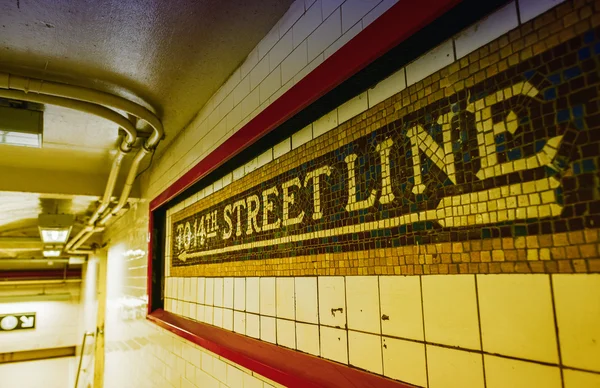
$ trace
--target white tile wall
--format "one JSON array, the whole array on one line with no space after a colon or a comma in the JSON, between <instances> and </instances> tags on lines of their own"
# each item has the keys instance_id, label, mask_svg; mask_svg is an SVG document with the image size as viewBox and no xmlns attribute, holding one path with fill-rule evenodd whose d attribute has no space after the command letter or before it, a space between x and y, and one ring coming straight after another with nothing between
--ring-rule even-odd
<instances>
[{"instance_id":1,"label":"white tile wall","mask_svg":"<svg viewBox=\"0 0 600 388\"><path fill-rule=\"evenodd\" d=\"M272 96L278 96L358 33L382 11L391 5L392 1L323 0L314 2L297 1L218 93L207 103L193 123L168 147L144 176L147 197L152 198L273 101L272 97L265 101L265 94L275 87L261 84L279 66L285 79ZM375 325L373 318L366 319L372 332L357 332L343 329L348 315L348 324L363 313L360 308L361 302L344 305L344 313L332 316L331 308L319 308L319 351L322 357L392 376L395 372L389 366L393 359L410 361L414 366L401 377L417 384L422 384L421 343L423 333L418 330L419 317L393 322L394 307L385 299L400 292L412 299L404 308L417 312L416 290L410 286L403 287L389 286L380 278L375 289L379 299L369 309L377 312ZM249 315L252 335L292 348L315 349L314 330L305 328L313 325L296 321L295 282L276 280L275 318L246 313L246 278L233 278L233 310L215 308L215 280L199 278L194 296L190 282L189 300L205 304L188 304L186 312L200 321L211 323L214 319L225 327L245 334ZM468 305L457 307L466 314L466 318L450 314L451 323L465 323L473 330L457 335L436 335L435 317L442 309L438 302L430 300L440 295L429 291L444 288L438 281L428 281L424 275L420 292L423 300L425 336L429 341L432 334L442 346L426 345L429 387L467 386L472 387L483 386L483 365L481 353L448 348L455 342L478 350L472 331L479 326L470 322L474 311L483 311L481 304L470 287L463 287L470 281L458 281L459 288L450 292ZM158 353L147 352L152 362L161 364L165 372L156 381L143 386L170 386L165 381L178 381L181 386L239 386L240 381L249 386L262 381L242 370L227 364L225 381L219 379L216 374L223 378L223 367L214 368L214 356L200 349L202 367L187 371L182 356L189 343L142 322L141 327L151 330L151 335L169 339L164 348L153 340L149 343ZM581 309L581 294L595 296L597 280L581 282L580 287L572 289L560 284L568 281L553 277L555 307L560 336L561 354L566 365L597 372L597 333L593 330L579 330L569 321L568 316L582 317L583 321L596 312L594 303L584 305L591 311ZM409 85L453 61L452 43L447 43L406 67L406 75L402 70L366 92L369 107L404 89L406 77ZM318 279L318 303L323 299L334 306L356 292L354 285L332 285L331 296L322 298L320 292L328 287ZM518 0L522 22L550 8L556 1ZM349 117L342 107L341 115L337 108L313 125L314 137L319 136ZM564 386L593 386L597 373L566 370ZM183 279L172 282L170 290L176 299L167 299L166 306L179 313L183 312L185 289ZM320 15L313 9L315 20L325 20L332 24L324 26L306 18L294 30L293 25L306 14L307 6L320 8ZM313 32L335 41L309 62L317 50ZM135 369L114 363L116 356L110 356L106 371L125 370L136 376ZM262 165L283 154L268 150L257 159L256 165ZM343 35L335 39L335 18L327 19L339 11ZM490 376L488 386L495 384L495 370L502 370L503 366L490 360ZM554 371L549 365L545 372L536 372L551 387ZM227 281L223 279L221 304L226 305L228 300ZM251 308L262 307L259 283ZM130 228L124 217L112 227L109 235L119 228ZM524 370L521 365L500 378L512 378ZM481 45L487 43L476 39L469 42L463 36L461 44ZM506 306L516 320L526 313ZM366 349L377 356L365 360L360 351ZM540 300L547 300L546 291L537 288ZM315 26L300 42L306 25ZM574 353L578 345L584 349L584 358ZM131 337L137 335L139 331L128 329ZM388 310L389 321L380 319ZM298 51L291 53L290 40ZM505 20L496 14L489 19ZM131 360L131 352L127 357L118 361ZM502 361L506 358L485 355ZM209 187L205 194L209 195L214 187ZM292 149L289 140L286 150ZM299 330L301 340L296 341Z\"/></svg>"},{"instance_id":2,"label":"white tile wall","mask_svg":"<svg viewBox=\"0 0 600 388\"><path fill-rule=\"evenodd\" d=\"M212 284L213 296L211 306L173 300L174 295L185 296L186 279L168 278L172 295L167 294L166 309L196 320L334 361L351 365L419 386L441 387L452 386L483 386L483 369L485 365L487 386L531 386L530 374L553 387L558 369L558 346L554 317L556 313L562 358L565 366L580 369L583 374L571 373L570 381L594 381L599 372L597 339L600 335L596 324L600 319L600 274L578 275L553 275L531 274L523 275L348 276L237 278L197 278L197 284ZM219 286L223 288L223 294L232 294L234 310L217 307ZM181 285L182 293L177 293L177 284ZM531 361L513 361L511 357ZM230 283L234 289L225 292ZM253 309L256 313L249 313L248 306Z\"/></svg>"},{"instance_id":3,"label":"white tile wall","mask_svg":"<svg viewBox=\"0 0 600 388\"><path fill-rule=\"evenodd\" d=\"M524 23L532 19L538 15L545 12L563 2L565 0L519 0L519 4L521 23Z\"/></svg>"},{"instance_id":4,"label":"white tile wall","mask_svg":"<svg viewBox=\"0 0 600 388\"><path fill-rule=\"evenodd\" d=\"M427 277L422 278L423 305L426 339L432 342L473 349L481 349L479 334L477 304L474 276L466 275L445 275L447 276Z\"/></svg>"},{"instance_id":5,"label":"white tile wall","mask_svg":"<svg viewBox=\"0 0 600 388\"><path fill-rule=\"evenodd\" d=\"M555 367L517 360L502 358L489 355L484 356L486 378L487 388L493 388L510 387L521 388L534 387L561 388L562 385L559 367Z\"/></svg>"},{"instance_id":6,"label":"white tile wall","mask_svg":"<svg viewBox=\"0 0 600 388\"><path fill-rule=\"evenodd\" d=\"M515 275L510 277L499 275L477 275L483 350L492 353L502 354L520 358L553 363L558 363L558 348L556 340L553 312L550 289L550 278L546 275Z\"/></svg>"},{"instance_id":7,"label":"white tile wall","mask_svg":"<svg viewBox=\"0 0 600 388\"><path fill-rule=\"evenodd\" d=\"M419 81L445 67L451 64L455 60L454 56L453 41L450 39L440 45L406 66L407 85L409 86Z\"/></svg>"},{"instance_id":8,"label":"white tile wall","mask_svg":"<svg viewBox=\"0 0 600 388\"><path fill-rule=\"evenodd\" d=\"M455 39L456 56L458 60L489 42L497 38L518 26L519 22L518 20L516 2L512 1L488 17L476 23L476 24L460 33Z\"/></svg>"}]
</instances>

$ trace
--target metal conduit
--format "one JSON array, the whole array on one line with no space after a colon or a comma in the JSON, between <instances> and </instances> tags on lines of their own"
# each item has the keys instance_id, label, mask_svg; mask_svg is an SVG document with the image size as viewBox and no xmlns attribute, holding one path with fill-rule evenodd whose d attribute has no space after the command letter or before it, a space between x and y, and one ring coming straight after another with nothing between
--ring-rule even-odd
<instances>
[{"instance_id":1,"label":"metal conduit","mask_svg":"<svg viewBox=\"0 0 600 388\"><path fill-rule=\"evenodd\" d=\"M54 105L72 109L91 114L96 116L113 122L126 132L127 136L124 140L122 147L125 150L130 150L137 137L137 130L131 122L120 114L112 110L99 105L65 98L35 94L29 94L22 91L0 89L0 97L24 101Z\"/></svg>"},{"instance_id":2,"label":"metal conduit","mask_svg":"<svg viewBox=\"0 0 600 388\"><path fill-rule=\"evenodd\" d=\"M71 108L94 114L118 123L127 132L127 136L117 154L113 163L104 194L100 204L92 216L87 226L68 242L65 248L67 252L72 253L97 231L104 229L95 225L102 215L99 225L103 225L123 208L127 202L141 162L146 155L154 150L164 135L162 124L155 114L144 107L118 96L99 91L76 86L13 75L0 72L0 96L15 96L11 98L29 101L47 103ZM107 211L123 159L136 140L137 132L130 121L118 113L108 108L119 110L136 117L148 123L153 129L152 133L137 153L131 166L117 205L112 209Z\"/></svg>"}]
</instances>

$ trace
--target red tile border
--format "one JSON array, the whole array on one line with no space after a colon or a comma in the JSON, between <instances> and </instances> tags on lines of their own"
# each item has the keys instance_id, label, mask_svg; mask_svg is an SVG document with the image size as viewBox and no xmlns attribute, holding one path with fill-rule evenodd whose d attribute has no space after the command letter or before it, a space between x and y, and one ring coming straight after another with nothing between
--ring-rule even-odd
<instances>
[{"instance_id":1,"label":"red tile border","mask_svg":"<svg viewBox=\"0 0 600 388\"><path fill-rule=\"evenodd\" d=\"M148 261L148 320L153 323L214 353L261 375L286 386L307 388L314 387L411 387L402 383L340 364L237 334L220 328L189 320L159 309L152 311L152 268L153 212L190 186L198 181L278 126L345 81L385 53L458 4L462 0L399 0L396 4L269 106L150 202Z\"/></svg>"},{"instance_id":2,"label":"red tile border","mask_svg":"<svg viewBox=\"0 0 600 388\"><path fill-rule=\"evenodd\" d=\"M382 15L279 98L187 172L163 192L151 201L150 206L151 211L156 209L239 153L260 138L296 114L397 45L461 2L461 0L430 0L425 2L420 0L400 0L395 5Z\"/></svg>"},{"instance_id":3,"label":"red tile border","mask_svg":"<svg viewBox=\"0 0 600 388\"><path fill-rule=\"evenodd\" d=\"M82 269L74 269L62 270L58 269L54 270L40 270L4 271L0 271L0 279L9 280L34 280L39 279L50 280L73 279L81 279L82 273Z\"/></svg>"},{"instance_id":4,"label":"red tile border","mask_svg":"<svg viewBox=\"0 0 600 388\"><path fill-rule=\"evenodd\" d=\"M241 366L249 369L267 378L287 387L296 388L331 387L347 388L351 387L362 388L374 387L381 388L408 388L412 386L320 358L241 335L210 325L189 320L162 310L157 310L148 316L148 320L169 331Z\"/></svg>"}]
</instances>

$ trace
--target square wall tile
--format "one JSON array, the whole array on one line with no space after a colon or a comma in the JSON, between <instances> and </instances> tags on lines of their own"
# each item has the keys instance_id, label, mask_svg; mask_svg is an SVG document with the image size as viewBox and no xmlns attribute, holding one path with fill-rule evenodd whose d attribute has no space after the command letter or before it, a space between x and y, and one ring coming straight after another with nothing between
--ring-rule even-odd
<instances>
[{"instance_id":1,"label":"square wall tile","mask_svg":"<svg viewBox=\"0 0 600 388\"><path fill-rule=\"evenodd\" d=\"M347 330L332 328L324 326L320 326L321 357L331 360L339 362L344 364L348 364L348 353Z\"/></svg>"},{"instance_id":2,"label":"square wall tile","mask_svg":"<svg viewBox=\"0 0 600 388\"><path fill-rule=\"evenodd\" d=\"M381 309L381 316L382 334L424 341L423 328L423 319L421 297L421 285L419 276L380 276L379 281Z\"/></svg>"},{"instance_id":3,"label":"square wall tile","mask_svg":"<svg viewBox=\"0 0 600 388\"><path fill-rule=\"evenodd\" d=\"M318 325L296 322L296 329L297 349L303 352L318 356L320 355L319 334L319 329Z\"/></svg>"},{"instance_id":4,"label":"square wall tile","mask_svg":"<svg viewBox=\"0 0 600 388\"><path fill-rule=\"evenodd\" d=\"M223 285L223 307L231 309L233 308L233 291L234 283L233 278L224 278Z\"/></svg>"},{"instance_id":5,"label":"square wall tile","mask_svg":"<svg viewBox=\"0 0 600 388\"><path fill-rule=\"evenodd\" d=\"M406 66L407 85L409 86L423 79L450 64L454 61L453 41L451 39L431 50Z\"/></svg>"},{"instance_id":6,"label":"square wall tile","mask_svg":"<svg viewBox=\"0 0 600 388\"><path fill-rule=\"evenodd\" d=\"M246 335L251 337L258 338L260 337L260 320L259 315L254 314L246 313Z\"/></svg>"},{"instance_id":7,"label":"square wall tile","mask_svg":"<svg viewBox=\"0 0 600 388\"><path fill-rule=\"evenodd\" d=\"M274 317L276 316L276 295L275 278L271 277L260 277L260 314L263 315Z\"/></svg>"},{"instance_id":8,"label":"square wall tile","mask_svg":"<svg viewBox=\"0 0 600 388\"><path fill-rule=\"evenodd\" d=\"M491 353L558 364L558 350L552 305L549 275L530 275L512 274L510 275L477 275L477 279L483 351Z\"/></svg>"},{"instance_id":9,"label":"square wall tile","mask_svg":"<svg viewBox=\"0 0 600 388\"><path fill-rule=\"evenodd\" d=\"M472 349L481 349L474 275L432 275L430 276L422 276L422 282L423 304L426 341Z\"/></svg>"},{"instance_id":10,"label":"square wall tile","mask_svg":"<svg viewBox=\"0 0 600 388\"><path fill-rule=\"evenodd\" d=\"M245 288L246 290L245 278L241 277L242 278L234 278L234 309L240 311L245 311Z\"/></svg>"},{"instance_id":11,"label":"square wall tile","mask_svg":"<svg viewBox=\"0 0 600 388\"><path fill-rule=\"evenodd\" d=\"M317 277L296 277L295 280L296 315L296 321L312 323L318 323L317 283Z\"/></svg>"},{"instance_id":12,"label":"square wall tile","mask_svg":"<svg viewBox=\"0 0 600 388\"><path fill-rule=\"evenodd\" d=\"M214 305L214 278L206 278L205 281L205 305L212 306Z\"/></svg>"},{"instance_id":13,"label":"square wall tile","mask_svg":"<svg viewBox=\"0 0 600 388\"><path fill-rule=\"evenodd\" d=\"M562 361L563 365L600 372L600 274L561 274L552 276L556 314L559 333Z\"/></svg>"},{"instance_id":14,"label":"square wall tile","mask_svg":"<svg viewBox=\"0 0 600 388\"><path fill-rule=\"evenodd\" d=\"M367 92L364 92L359 95L338 107L338 123L340 124L347 121L360 114L368 109L368 96Z\"/></svg>"},{"instance_id":15,"label":"square wall tile","mask_svg":"<svg viewBox=\"0 0 600 388\"><path fill-rule=\"evenodd\" d=\"M322 276L318 278L319 317L319 320L322 325L332 326L342 328L346 326L346 306L345 283L344 277L338 276Z\"/></svg>"},{"instance_id":16,"label":"square wall tile","mask_svg":"<svg viewBox=\"0 0 600 388\"><path fill-rule=\"evenodd\" d=\"M184 291L182 300L186 301L190 301L191 299L191 278L187 277L185 277L184 280L184 287L183 285Z\"/></svg>"},{"instance_id":17,"label":"square wall tile","mask_svg":"<svg viewBox=\"0 0 600 388\"><path fill-rule=\"evenodd\" d=\"M213 310L213 325L218 327L222 327L223 325L223 309L219 307L214 307Z\"/></svg>"},{"instance_id":18,"label":"square wall tile","mask_svg":"<svg viewBox=\"0 0 600 388\"><path fill-rule=\"evenodd\" d=\"M484 358L487 388L504 388L508 387L515 388L528 388L533 387L558 388L562 387L560 372L559 368L535 363L522 361L487 355Z\"/></svg>"},{"instance_id":19,"label":"square wall tile","mask_svg":"<svg viewBox=\"0 0 600 388\"><path fill-rule=\"evenodd\" d=\"M520 12L521 23L524 23L547 11L563 2L565 0L519 0L519 4Z\"/></svg>"},{"instance_id":20,"label":"square wall tile","mask_svg":"<svg viewBox=\"0 0 600 388\"><path fill-rule=\"evenodd\" d=\"M277 319L276 327L277 333L277 343L278 345L294 349L296 348L296 343L295 322L287 320L281 319Z\"/></svg>"},{"instance_id":21,"label":"square wall tile","mask_svg":"<svg viewBox=\"0 0 600 388\"><path fill-rule=\"evenodd\" d=\"M205 304L205 278L202 277L197 279L197 281L196 302L201 304Z\"/></svg>"},{"instance_id":22,"label":"square wall tile","mask_svg":"<svg viewBox=\"0 0 600 388\"><path fill-rule=\"evenodd\" d=\"M222 320L223 324L222 328L230 331L233 331L233 310L229 309L223 309L223 318Z\"/></svg>"},{"instance_id":23,"label":"square wall tile","mask_svg":"<svg viewBox=\"0 0 600 388\"><path fill-rule=\"evenodd\" d=\"M223 278L215 278L214 281L214 306L221 307L223 307Z\"/></svg>"},{"instance_id":24,"label":"square wall tile","mask_svg":"<svg viewBox=\"0 0 600 388\"><path fill-rule=\"evenodd\" d=\"M197 306L196 304L196 320L200 322L205 322L205 306L203 305L198 304Z\"/></svg>"},{"instance_id":25,"label":"square wall tile","mask_svg":"<svg viewBox=\"0 0 600 388\"><path fill-rule=\"evenodd\" d=\"M346 278L346 294L348 313L348 328L352 330L358 330L366 332L379 334L381 332L380 321L378 281L378 276L350 276Z\"/></svg>"},{"instance_id":26,"label":"square wall tile","mask_svg":"<svg viewBox=\"0 0 600 388\"><path fill-rule=\"evenodd\" d=\"M233 328L234 332L245 335L246 331L246 313L237 311L234 311L234 317Z\"/></svg>"},{"instance_id":27,"label":"square wall tile","mask_svg":"<svg viewBox=\"0 0 600 388\"><path fill-rule=\"evenodd\" d=\"M484 381L482 355L476 353L455 349L446 348L430 345L426 346L429 383L429 388L484 388Z\"/></svg>"},{"instance_id":28,"label":"square wall tile","mask_svg":"<svg viewBox=\"0 0 600 388\"><path fill-rule=\"evenodd\" d=\"M177 285L176 289L177 293L175 298L181 300L185 299L184 298L184 278L180 277L178 278L177 279Z\"/></svg>"},{"instance_id":29,"label":"square wall tile","mask_svg":"<svg viewBox=\"0 0 600 388\"><path fill-rule=\"evenodd\" d=\"M380 82L372 88L368 90L368 95L369 107L372 107L406 88L405 68L402 68L387 78Z\"/></svg>"},{"instance_id":30,"label":"square wall tile","mask_svg":"<svg viewBox=\"0 0 600 388\"><path fill-rule=\"evenodd\" d=\"M272 343L276 343L276 319L271 317L264 316L260 316L260 339Z\"/></svg>"},{"instance_id":31,"label":"square wall tile","mask_svg":"<svg viewBox=\"0 0 600 388\"><path fill-rule=\"evenodd\" d=\"M243 387L243 376L244 372L243 372L239 369L229 364L227 364L227 385L230 387Z\"/></svg>"},{"instance_id":32,"label":"square wall tile","mask_svg":"<svg viewBox=\"0 0 600 388\"><path fill-rule=\"evenodd\" d=\"M349 364L356 367L364 369L377 374L383 374L382 350L381 337L378 335L355 332L356 331L348 331L349 360Z\"/></svg>"},{"instance_id":33,"label":"square wall tile","mask_svg":"<svg viewBox=\"0 0 600 388\"><path fill-rule=\"evenodd\" d=\"M243 386L245 388L262 388L264 387L264 383L259 379L248 373L243 374L244 381Z\"/></svg>"},{"instance_id":34,"label":"square wall tile","mask_svg":"<svg viewBox=\"0 0 600 388\"><path fill-rule=\"evenodd\" d=\"M212 325L214 321L214 307L212 306L205 306L204 322Z\"/></svg>"},{"instance_id":35,"label":"square wall tile","mask_svg":"<svg viewBox=\"0 0 600 388\"><path fill-rule=\"evenodd\" d=\"M294 282L294 278L276 278L276 301L277 317L290 319L295 320L295 303Z\"/></svg>"},{"instance_id":36,"label":"square wall tile","mask_svg":"<svg viewBox=\"0 0 600 388\"><path fill-rule=\"evenodd\" d=\"M426 360L425 355L425 344L386 337L382 337L384 376L419 386L427 386Z\"/></svg>"},{"instance_id":37,"label":"square wall tile","mask_svg":"<svg viewBox=\"0 0 600 388\"><path fill-rule=\"evenodd\" d=\"M196 303L197 303L197 292L198 278L194 277L192 279L191 277L190 294L190 301Z\"/></svg>"},{"instance_id":38,"label":"square wall tile","mask_svg":"<svg viewBox=\"0 0 600 388\"><path fill-rule=\"evenodd\" d=\"M600 387L600 374L590 373L572 370L568 369L563 369L564 383L564 388L596 388Z\"/></svg>"},{"instance_id":39,"label":"square wall tile","mask_svg":"<svg viewBox=\"0 0 600 388\"><path fill-rule=\"evenodd\" d=\"M259 296L259 277L253 277L251 278L246 278L246 311L259 314L260 301Z\"/></svg>"},{"instance_id":40,"label":"square wall tile","mask_svg":"<svg viewBox=\"0 0 600 388\"><path fill-rule=\"evenodd\" d=\"M517 27L519 23L518 21L516 3L513 1L494 12L494 13L479 21L455 37L455 45L457 58L459 59L465 56L502 35Z\"/></svg>"}]
</instances>

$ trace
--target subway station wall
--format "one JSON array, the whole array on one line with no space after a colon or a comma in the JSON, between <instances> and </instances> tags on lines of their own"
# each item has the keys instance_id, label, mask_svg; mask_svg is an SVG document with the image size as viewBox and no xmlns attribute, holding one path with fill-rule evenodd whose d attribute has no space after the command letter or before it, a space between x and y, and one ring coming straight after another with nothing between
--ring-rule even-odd
<instances>
[{"instance_id":1,"label":"subway station wall","mask_svg":"<svg viewBox=\"0 0 600 388\"><path fill-rule=\"evenodd\" d=\"M598 253L600 132L600 3L596 1L521 1L509 4L300 131L202 190L168 212L165 309L188 318L418 386L441 387L592 387L600 385L600 261Z\"/></svg>"},{"instance_id":2,"label":"subway station wall","mask_svg":"<svg viewBox=\"0 0 600 388\"><path fill-rule=\"evenodd\" d=\"M198 116L175 138L163 152L159 150L150 169L140 177L144 199L108 228L103 237L108 244L108 262L107 285L108 300L105 332L106 350L105 385L116 388L125 387L264 387L279 386L273 382L149 323L145 319L148 290L146 286L147 260L148 202L156 196L240 128L396 3L396 0L297 0L230 78L200 111Z\"/></svg>"},{"instance_id":3,"label":"subway station wall","mask_svg":"<svg viewBox=\"0 0 600 388\"><path fill-rule=\"evenodd\" d=\"M31 313L36 313L35 329L12 331L0 331L0 353L6 353L77 346L81 342L80 329L80 283L70 283L68 284L26 285L0 286L0 297L13 299L9 301L0 300L0 315L6 314ZM40 300L39 295L46 295L48 300Z\"/></svg>"}]
</instances>

